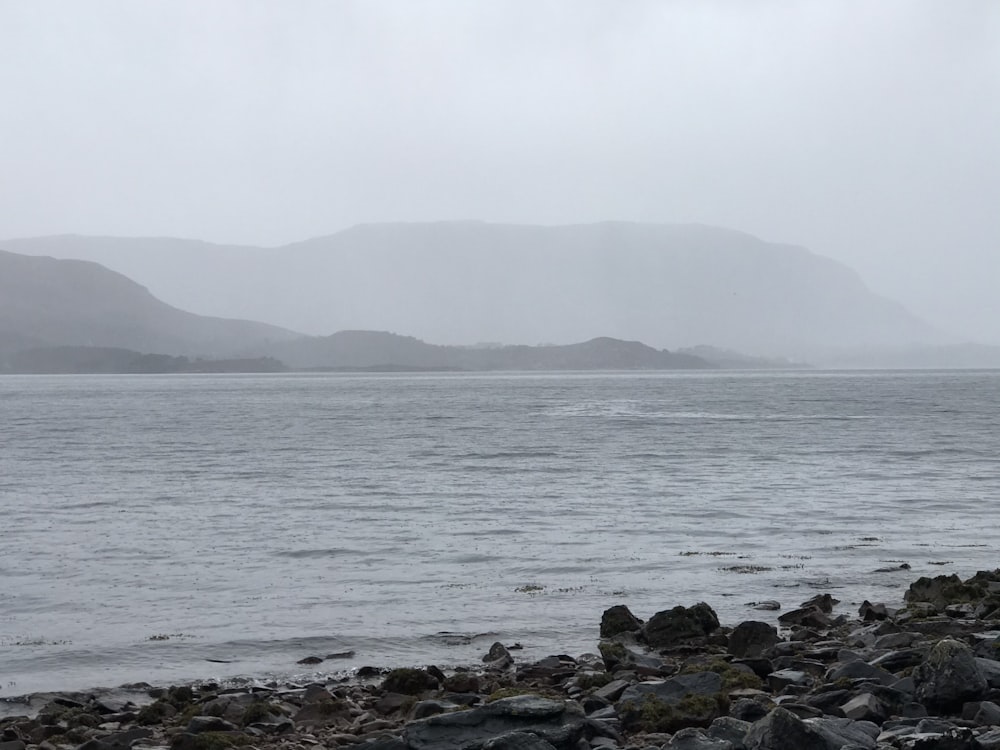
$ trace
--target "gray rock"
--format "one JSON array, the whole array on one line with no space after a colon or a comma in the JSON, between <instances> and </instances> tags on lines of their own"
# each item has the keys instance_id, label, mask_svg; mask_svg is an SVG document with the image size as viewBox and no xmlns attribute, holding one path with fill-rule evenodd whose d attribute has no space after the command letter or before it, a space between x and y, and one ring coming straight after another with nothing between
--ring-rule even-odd
<instances>
[{"instance_id":1,"label":"gray rock","mask_svg":"<svg viewBox=\"0 0 1000 750\"><path fill-rule=\"evenodd\" d=\"M877 727L845 719L822 718L803 720L786 710L779 707L757 722L748 731L745 743L747 750L839 750L849 747L854 747L874 750L876 743ZM871 730L872 726L876 730L874 735Z\"/></svg>"},{"instance_id":2,"label":"gray rock","mask_svg":"<svg viewBox=\"0 0 1000 750\"><path fill-rule=\"evenodd\" d=\"M703 730L695 728L686 728L678 731L664 747L664 750L734 750L733 744L727 740L708 736Z\"/></svg>"},{"instance_id":3,"label":"gray rock","mask_svg":"<svg viewBox=\"0 0 1000 750\"><path fill-rule=\"evenodd\" d=\"M987 682L969 647L960 641L945 639L935 644L924 661L914 670L915 698L930 710L945 713L960 711L963 703L980 699L985 696L988 689Z\"/></svg>"},{"instance_id":4,"label":"gray rock","mask_svg":"<svg viewBox=\"0 0 1000 750\"><path fill-rule=\"evenodd\" d=\"M653 648L665 648L689 642L702 640L719 627L718 617L709 605L702 602L688 608L681 606L655 613L642 628L642 637Z\"/></svg>"},{"instance_id":5,"label":"gray rock","mask_svg":"<svg viewBox=\"0 0 1000 750\"><path fill-rule=\"evenodd\" d=\"M773 692L779 692L789 685L803 686L807 686L811 684L811 678L806 672L798 670L786 669L782 669L768 675L768 682L769 686Z\"/></svg>"},{"instance_id":6,"label":"gray rock","mask_svg":"<svg viewBox=\"0 0 1000 750\"><path fill-rule=\"evenodd\" d=\"M558 750L573 750L582 733L584 718L583 711L577 704L551 700L531 695L523 695L499 700L468 710L434 716L407 724L404 733L404 739L412 750L474 750L482 747L490 740L509 733L529 733L544 740Z\"/></svg>"},{"instance_id":7,"label":"gray rock","mask_svg":"<svg viewBox=\"0 0 1000 750\"><path fill-rule=\"evenodd\" d=\"M1000 688L1000 661L988 658L975 657L975 661L980 671L983 675L989 687L995 689Z\"/></svg>"},{"instance_id":8,"label":"gray rock","mask_svg":"<svg viewBox=\"0 0 1000 750\"><path fill-rule=\"evenodd\" d=\"M553 745L535 734L524 732L510 732L490 739L483 744L483 750L555 750Z\"/></svg>"},{"instance_id":9,"label":"gray rock","mask_svg":"<svg viewBox=\"0 0 1000 750\"><path fill-rule=\"evenodd\" d=\"M733 746L735 750L739 750L744 747L745 738L751 726L751 722L745 721L729 716L716 718L705 732L710 737L729 741Z\"/></svg>"},{"instance_id":10,"label":"gray rock","mask_svg":"<svg viewBox=\"0 0 1000 750\"><path fill-rule=\"evenodd\" d=\"M625 690L629 687L630 683L625 680L614 680L595 691L593 695L599 698L612 702L617 701Z\"/></svg>"},{"instance_id":11,"label":"gray rock","mask_svg":"<svg viewBox=\"0 0 1000 750\"><path fill-rule=\"evenodd\" d=\"M756 621L745 621L736 626L729 637L728 648L729 652L738 658L749 657L758 657L780 641L776 628L768 623Z\"/></svg>"},{"instance_id":12,"label":"gray rock","mask_svg":"<svg viewBox=\"0 0 1000 750\"><path fill-rule=\"evenodd\" d=\"M1000 705L990 701L984 701L979 704L979 707L972 719L975 723L981 726L991 726L1000 725Z\"/></svg>"},{"instance_id":13,"label":"gray rock","mask_svg":"<svg viewBox=\"0 0 1000 750\"><path fill-rule=\"evenodd\" d=\"M721 714L720 701L722 682L720 675L712 671L687 675L680 675L664 681L638 683L629 687L622 695L616 706L623 727L629 731L668 732L690 726L706 726Z\"/></svg>"},{"instance_id":14,"label":"gray rock","mask_svg":"<svg viewBox=\"0 0 1000 750\"><path fill-rule=\"evenodd\" d=\"M20 740L9 740L0 742L0 750L25 750L26 746L24 742Z\"/></svg>"},{"instance_id":15,"label":"gray rock","mask_svg":"<svg viewBox=\"0 0 1000 750\"><path fill-rule=\"evenodd\" d=\"M867 679L874 680L884 685L890 685L899 679L890 672L862 661L852 661L834 667L826 674L826 682L835 682L841 679Z\"/></svg>"},{"instance_id":16,"label":"gray rock","mask_svg":"<svg viewBox=\"0 0 1000 750\"><path fill-rule=\"evenodd\" d=\"M230 732L237 731L238 727L234 724L220 717L210 716L196 716L191 718L185 731L191 734L197 734L205 732Z\"/></svg>"},{"instance_id":17,"label":"gray rock","mask_svg":"<svg viewBox=\"0 0 1000 750\"><path fill-rule=\"evenodd\" d=\"M840 709L844 716L849 719L879 722L884 721L886 717L886 711L881 702L871 693L861 693L842 705Z\"/></svg>"},{"instance_id":18,"label":"gray rock","mask_svg":"<svg viewBox=\"0 0 1000 750\"><path fill-rule=\"evenodd\" d=\"M981 749L982 750L1000 750L1000 729L993 729L978 736L977 740Z\"/></svg>"},{"instance_id":19,"label":"gray rock","mask_svg":"<svg viewBox=\"0 0 1000 750\"><path fill-rule=\"evenodd\" d=\"M417 720L442 713L457 708L456 704L448 702L436 700L424 700L416 703L413 707L411 718Z\"/></svg>"}]
</instances>

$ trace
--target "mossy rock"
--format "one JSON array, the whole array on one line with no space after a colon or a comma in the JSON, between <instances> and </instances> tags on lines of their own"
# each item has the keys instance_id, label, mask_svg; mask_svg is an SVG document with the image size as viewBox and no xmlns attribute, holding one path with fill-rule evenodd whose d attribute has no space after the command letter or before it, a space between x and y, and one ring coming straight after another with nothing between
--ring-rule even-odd
<instances>
[{"instance_id":1,"label":"mossy rock","mask_svg":"<svg viewBox=\"0 0 1000 750\"><path fill-rule=\"evenodd\" d=\"M722 679L723 692L739 689L763 689L763 681L748 667L732 664L721 657L712 657L707 659L694 660L684 665L680 670L679 674L695 674L699 672L711 671L719 675Z\"/></svg>"},{"instance_id":2,"label":"mossy rock","mask_svg":"<svg viewBox=\"0 0 1000 750\"><path fill-rule=\"evenodd\" d=\"M241 726L247 726L254 723L267 721L276 715L277 711L267 701L260 700L249 704L244 711L241 720Z\"/></svg>"},{"instance_id":3,"label":"mossy rock","mask_svg":"<svg viewBox=\"0 0 1000 750\"><path fill-rule=\"evenodd\" d=\"M609 608L603 613L600 626L600 638L609 638L624 632L638 632L644 623L639 619L624 605L616 605Z\"/></svg>"},{"instance_id":4,"label":"mossy rock","mask_svg":"<svg viewBox=\"0 0 1000 750\"><path fill-rule=\"evenodd\" d=\"M177 715L178 711L171 703L164 699L160 699L152 703L141 708L138 712L136 718L136 723L145 726L160 724L165 720Z\"/></svg>"},{"instance_id":5,"label":"mossy rock","mask_svg":"<svg viewBox=\"0 0 1000 750\"><path fill-rule=\"evenodd\" d=\"M948 605L966 603L977 602L989 594L988 581L984 578L978 579L974 576L967 581L962 581L956 573L949 576L943 575L932 577L921 577L911 584L904 596L906 603L928 602L939 612L944 610Z\"/></svg>"},{"instance_id":6,"label":"mossy rock","mask_svg":"<svg viewBox=\"0 0 1000 750\"><path fill-rule=\"evenodd\" d=\"M439 683L435 677L425 670L412 668L399 668L389 672L381 686L383 691L415 696L427 691L436 689Z\"/></svg>"},{"instance_id":7,"label":"mossy rock","mask_svg":"<svg viewBox=\"0 0 1000 750\"><path fill-rule=\"evenodd\" d=\"M620 706L619 711L623 727L632 732L655 733L671 733L687 727L707 727L718 717L724 715L728 709L728 700L722 693L709 695L703 694L692 694L686 695L676 702L665 701L653 695L646 695L640 703L627 703Z\"/></svg>"}]
</instances>

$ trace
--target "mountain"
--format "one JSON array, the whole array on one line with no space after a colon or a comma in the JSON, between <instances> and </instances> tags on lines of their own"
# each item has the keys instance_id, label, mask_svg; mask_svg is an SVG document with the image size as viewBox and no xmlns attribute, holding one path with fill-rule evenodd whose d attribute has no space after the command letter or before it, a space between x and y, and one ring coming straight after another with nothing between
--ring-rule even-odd
<instances>
[{"instance_id":1,"label":"mountain","mask_svg":"<svg viewBox=\"0 0 1000 750\"><path fill-rule=\"evenodd\" d=\"M64 236L0 242L0 246L27 253L95 259L144 283L159 297L198 313L261 319L317 335L345 329L403 330L424 339L457 345L475 341L570 342L600 336L643 341L655 347L673 349L704 345L762 356L810 360L826 352L855 348L950 344L942 334L895 303L871 292L852 269L802 248L766 242L741 232L699 225L657 225L613 222L550 227L463 222L442 223L361 225L330 236L270 249L168 239L113 239Z\"/></svg>"},{"instance_id":2,"label":"mountain","mask_svg":"<svg viewBox=\"0 0 1000 750\"><path fill-rule=\"evenodd\" d=\"M146 289L122 275L92 262L27 256L0 250L0 352L60 346L107 347L175 355L209 355L214 357L232 355L299 337L296 333L273 326L241 320L231 320L198 316L172 307L153 297Z\"/></svg>"},{"instance_id":3,"label":"mountain","mask_svg":"<svg viewBox=\"0 0 1000 750\"><path fill-rule=\"evenodd\" d=\"M508 370L635 370L710 369L715 366L696 356L657 350L642 343L600 338L572 345L475 347L445 346L429 344L412 337L373 331L342 331L327 337L313 337L275 344L267 348L266 354L296 368L335 369L406 369L487 371Z\"/></svg>"}]
</instances>

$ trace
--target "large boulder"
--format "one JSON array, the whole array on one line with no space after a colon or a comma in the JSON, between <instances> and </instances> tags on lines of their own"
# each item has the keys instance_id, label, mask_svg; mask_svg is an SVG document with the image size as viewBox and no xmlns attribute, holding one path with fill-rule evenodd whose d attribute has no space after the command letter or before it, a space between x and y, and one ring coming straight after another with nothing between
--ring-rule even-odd
<instances>
[{"instance_id":1,"label":"large boulder","mask_svg":"<svg viewBox=\"0 0 1000 750\"><path fill-rule=\"evenodd\" d=\"M701 602L691 607L676 606L672 609L656 612L642 628L641 636L653 648L666 648L692 642L703 642L705 638L719 627L719 620L713 609L707 603Z\"/></svg>"},{"instance_id":2,"label":"large boulder","mask_svg":"<svg viewBox=\"0 0 1000 750\"><path fill-rule=\"evenodd\" d=\"M625 605L616 605L605 610L602 616L600 627L600 637L609 638L624 632L632 632L639 631L643 624Z\"/></svg>"},{"instance_id":3,"label":"large boulder","mask_svg":"<svg viewBox=\"0 0 1000 750\"><path fill-rule=\"evenodd\" d=\"M729 637L728 649L731 654L739 658L749 657L753 658L758 657L780 641L776 628L768 623L756 621L744 621L735 627Z\"/></svg>"},{"instance_id":4,"label":"large boulder","mask_svg":"<svg viewBox=\"0 0 1000 750\"><path fill-rule=\"evenodd\" d=\"M943 639L933 646L927 657L913 672L916 700L932 711L944 713L959 713L965 702L978 700L984 697L988 690L987 681L970 648L962 642L951 639Z\"/></svg>"},{"instance_id":5,"label":"large boulder","mask_svg":"<svg viewBox=\"0 0 1000 750\"><path fill-rule=\"evenodd\" d=\"M831 718L802 719L780 706L752 725L747 733L744 744L747 750L822 750L839 750L846 747L872 749L876 747L877 726L863 722Z\"/></svg>"},{"instance_id":6,"label":"large boulder","mask_svg":"<svg viewBox=\"0 0 1000 750\"><path fill-rule=\"evenodd\" d=\"M572 750L582 735L584 726L584 712L576 703L551 700L532 695L522 695L495 701L473 709L433 716L407 725L403 737L411 750L478 750L491 740L512 733L533 735L550 744L557 750ZM511 738L509 745L523 744L525 737Z\"/></svg>"},{"instance_id":7,"label":"large boulder","mask_svg":"<svg viewBox=\"0 0 1000 750\"><path fill-rule=\"evenodd\" d=\"M947 606L952 604L976 602L984 597L988 591L986 581L974 577L968 581L962 581L956 573L951 575L940 575L933 577L922 577L912 583L904 596L905 601L910 605L918 603L929 603L939 612L944 611Z\"/></svg>"},{"instance_id":8,"label":"large boulder","mask_svg":"<svg viewBox=\"0 0 1000 750\"><path fill-rule=\"evenodd\" d=\"M681 675L662 681L641 682L631 686L624 691L616 704L616 708L623 727L630 731L655 732L672 732L685 727L695 726L706 727L715 719L723 715L728 707L721 676L714 672L702 672L694 674Z\"/></svg>"}]
</instances>

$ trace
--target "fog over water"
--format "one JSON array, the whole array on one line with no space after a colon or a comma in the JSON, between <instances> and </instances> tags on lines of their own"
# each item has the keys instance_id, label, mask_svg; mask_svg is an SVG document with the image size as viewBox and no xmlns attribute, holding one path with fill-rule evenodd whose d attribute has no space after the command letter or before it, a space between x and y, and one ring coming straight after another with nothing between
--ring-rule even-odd
<instances>
[{"instance_id":1,"label":"fog over water","mask_svg":"<svg viewBox=\"0 0 1000 750\"><path fill-rule=\"evenodd\" d=\"M997 3L865 2L461 2L95 2L0 2L0 203L0 238L70 233L125 236L174 236L253 245L276 245L334 232L360 222L467 219L546 224L620 220L705 223L746 231L770 241L794 243L849 264L872 286L940 326L965 337L1000 343L1000 303L993 287L1000 269L1000 8Z\"/></svg>"}]
</instances>

